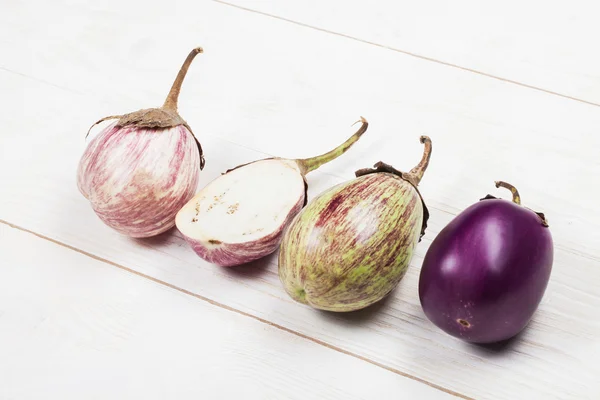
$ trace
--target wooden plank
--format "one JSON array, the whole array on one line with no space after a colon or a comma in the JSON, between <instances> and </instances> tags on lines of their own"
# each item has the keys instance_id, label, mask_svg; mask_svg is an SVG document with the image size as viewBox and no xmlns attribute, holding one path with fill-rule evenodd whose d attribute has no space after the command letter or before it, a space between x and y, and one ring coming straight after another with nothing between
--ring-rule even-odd
<instances>
[{"instance_id":1,"label":"wooden plank","mask_svg":"<svg viewBox=\"0 0 600 400\"><path fill-rule=\"evenodd\" d=\"M396 393L413 398L442 399L455 397L418 382L398 375L244 316L225 310L26 233L0 225L0 352L1 399L31 399L43 397L49 393L60 399L202 398L299 399L313 398L334 399L381 399Z\"/></svg>"},{"instance_id":2,"label":"wooden plank","mask_svg":"<svg viewBox=\"0 0 600 400\"><path fill-rule=\"evenodd\" d=\"M269 0L214 0L220 3L232 5L317 29L334 33L455 68L464 69L496 79L500 79L600 105L600 57L591 50L600 32L596 19L596 2L588 0L578 0L567 3L560 2L508 0L497 6L475 0L465 0L450 2L439 0L420 2L401 2L390 0L376 0L368 3L333 0L310 0L302 2Z\"/></svg>"},{"instance_id":3,"label":"wooden plank","mask_svg":"<svg viewBox=\"0 0 600 400\"><path fill-rule=\"evenodd\" d=\"M453 215L433 207L428 237L420 244L408 274L399 287L387 300L368 310L348 315L323 314L292 302L283 291L277 277L274 256L241 268L223 269L202 262L186 245L180 235L175 232L150 240L130 240L115 233L98 221L75 188L73 172L83 143L61 129L61 114L55 116L52 108L46 111L36 101L32 104L42 115L26 120L20 134L3 137L3 151L1 175L6 195L0 199L0 217L98 256L295 331L318 339L338 348L475 398L510 398L518 393L529 398L540 397L572 398L588 396L595 388L600 327L594 316L600 304L596 291L598 284L598 262L558 248L554 273L546 296L532 323L524 335L503 349L485 348L463 344L441 333L426 320L419 306L417 294L418 269L431 239ZM235 162L245 162L265 155L209 136L204 143L207 153L221 152L224 156L211 164L203 173L203 184ZM50 97L60 106L93 108L93 103L49 86L11 77L10 82L17 83L25 94L34 88L42 104ZM312 187L310 196L342 179L317 172L310 180ZM25 156L25 163L17 164L16 155ZM24 165L24 169L15 171L10 165Z\"/></svg>"},{"instance_id":4,"label":"wooden plank","mask_svg":"<svg viewBox=\"0 0 600 400\"><path fill-rule=\"evenodd\" d=\"M40 16L60 11L61 3L41 2L33 15L26 14L31 8L23 4L11 4L13 17L0 26L0 33L9 41L1 46L13 72L72 91L75 96L93 96L96 106L76 109L82 119L73 135L74 139L100 117L161 104L180 63L191 48L202 44L207 51L196 62L181 94L180 111L201 138L211 134L272 155L295 157L309 156L335 145L351 132L349 126L362 114L372 122L368 133L351 154L322 169L349 178L354 170L382 159L403 168L411 167L420 149L412 145L423 132L435 139L435 157L421 188L431 204L455 213L493 189L493 180L504 179L520 187L527 205L547 213L561 245L600 259L600 216L595 211L595 198L586 194L581 183L593 182L600 170L595 150L600 144L596 129L600 124L600 112L596 107L588 106L437 65L331 35L207 1L174 7L178 28L163 24L152 30L137 29L160 19L166 9L152 6L137 23L124 24L137 6L113 0L98 4L62 1L66 21L59 23ZM27 103L35 93L18 92L18 98ZM44 104L44 108L66 113L58 104ZM223 156L218 152L206 155L208 164ZM570 203L572 196L577 196L577 211ZM85 32L86 46L77 40ZM155 49L165 51L159 57Z\"/></svg>"},{"instance_id":5,"label":"wooden plank","mask_svg":"<svg viewBox=\"0 0 600 400\"><path fill-rule=\"evenodd\" d=\"M9 53L19 33L32 43L45 44L41 53L63 55L55 59L34 58L34 63L10 59L26 77L13 73L0 73L0 86L4 87L3 109L12 108L15 97L28 106L2 115L0 177L5 195L0 197L1 218L161 280L382 364L475 398L593 398L597 393L599 324L595 317L600 301L595 290L600 282L598 240L600 219L595 210L593 179L600 171L595 152L600 140L595 134L600 118L597 108L402 56L387 51L208 2L177 8L177 29L169 23L152 32L114 24L131 10L126 3L116 12L62 4L52 11L71 16L89 28L86 49L69 36L77 25L68 21L46 38L36 24L0 25ZM422 151L415 139L423 132L434 138L434 158L421 187L432 213L428 235L419 246L407 277L389 299L371 309L351 315L322 314L292 302L281 289L272 257L247 267L223 270L199 261L176 232L143 242L121 237L100 224L75 187L74 172L84 144L83 132L98 117L160 103L173 75L173 62L193 45L206 43L207 52L193 71L182 94L182 114L201 137L207 156L207 168L202 175L202 184L234 165L271 154L301 158L327 149L349 135L349 124L362 114L372 122L368 133L349 154L310 176L310 196L352 175L353 170L383 159L401 168L410 168ZM434 329L421 312L416 291L419 265L431 239L458 211L489 192L494 179L505 179L520 187L526 205L548 213L558 252L549 290L531 326L520 338L500 350L462 344ZM138 24L146 24L161 13L160 7L142 18ZM170 57L153 59L155 48L165 49ZM145 61L126 64L133 54Z\"/></svg>"}]
</instances>

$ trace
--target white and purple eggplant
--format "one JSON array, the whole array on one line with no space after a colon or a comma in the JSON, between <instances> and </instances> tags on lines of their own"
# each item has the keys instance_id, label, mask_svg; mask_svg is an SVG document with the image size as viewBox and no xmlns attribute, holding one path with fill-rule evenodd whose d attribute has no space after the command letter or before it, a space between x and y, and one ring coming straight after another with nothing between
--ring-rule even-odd
<instances>
[{"instance_id":1,"label":"white and purple eggplant","mask_svg":"<svg viewBox=\"0 0 600 400\"><path fill-rule=\"evenodd\" d=\"M368 122L361 117L361 126L356 133L336 148L322 155L305 159L293 159L273 158L260 160L236 167L226 172L208 184L181 209L176 217L176 226L196 253L207 261L220 266L233 266L247 263L273 253L279 246L283 232L293 218L304 206L307 200L307 187L306 174L335 159L347 151L367 130Z\"/></svg>"},{"instance_id":2,"label":"white and purple eggplant","mask_svg":"<svg viewBox=\"0 0 600 400\"><path fill-rule=\"evenodd\" d=\"M200 171L204 166L204 158L201 146L188 124L180 116L177 111L179 93L188 69L195 56L203 51L200 47L190 52L182 66L162 107L146 109L123 115L104 117L91 127L107 120L118 119L99 133L88 145L78 165L77 182L79 190L89 201L94 211L105 224L125 235L138 238L149 237L162 233L174 226L176 213L196 193Z\"/></svg>"},{"instance_id":3,"label":"white and purple eggplant","mask_svg":"<svg viewBox=\"0 0 600 400\"><path fill-rule=\"evenodd\" d=\"M337 185L319 195L296 216L284 234L279 255L279 276L287 293L295 300L321 310L340 312L347 312L364 308L384 298L396 287L406 272L416 246L425 231L428 218L428 211L417 187L429 163L432 147L430 138L422 136L421 141L425 146L423 157L419 164L408 173L403 173L382 162L375 164L375 169L364 169L356 172L357 178Z\"/></svg>"}]
</instances>

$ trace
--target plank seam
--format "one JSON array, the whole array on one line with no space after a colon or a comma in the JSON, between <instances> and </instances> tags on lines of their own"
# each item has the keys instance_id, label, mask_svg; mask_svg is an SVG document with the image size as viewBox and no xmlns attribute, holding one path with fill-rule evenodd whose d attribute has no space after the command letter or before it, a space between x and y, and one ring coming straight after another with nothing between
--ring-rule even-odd
<instances>
[{"instance_id":1,"label":"plank seam","mask_svg":"<svg viewBox=\"0 0 600 400\"><path fill-rule=\"evenodd\" d=\"M593 106L600 107L600 104L550 90L491 74L467 67L426 56L405 50L359 38L351 35L338 32L312 25L276 15L219 0L210 0L216 3L279 20L303 27L330 34L377 47L389 50L412 57L446 66L504 82L567 99L579 102Z\"/></svg>"},{"instance_id":2,"label":"plank seam","mask_svg":"<svg viewBox=\"0 0 600 400\"><path fill-rule=\"evenodd\" d=\"M4 71L8 73L14 74L30 80L63 90L69 93L79 95L86 95L83 93L64 86L58 85L48 81L26 74L1 66L0 67L0 71Z\"/></svg>"},{"instance_id":3,"label":"plank seam","mask_svg":"<svg viewBox=\"0 0 600 400\"><path fill-rule=\"evenodd\" d=\"M418 382L459 398L467 400L475 400L475 399L410 374L376 361L320 340L252 314L235 308L167 282L106 259L89 252L52 238L4 220L0 219L0 223L23 232L30 234L98 261L105 263L129 273L208 303L212 305L238 314L255 320L280 330L294 335L319 345L368 363L393 373Z\"/></svg>"}]
</instances>

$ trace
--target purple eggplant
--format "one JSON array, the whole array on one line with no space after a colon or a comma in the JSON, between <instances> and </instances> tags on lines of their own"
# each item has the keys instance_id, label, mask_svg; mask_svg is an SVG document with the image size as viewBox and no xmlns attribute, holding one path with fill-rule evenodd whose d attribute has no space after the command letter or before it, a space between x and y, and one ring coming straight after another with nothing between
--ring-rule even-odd
<instances>
[{"instance_id":1,"label":"purple eggplant","mask_svg":"<svg viewBox=\"0 0 600 400\"><path fill-rule=\"evenodd\" d=\"M448 334L472 343L491 343L503 341L513 337L523 330L530 321L544 294L551 274L553 259L553 241L545 216L522 206L518 191L511 185L504 182L496 182L496 186L510 189L513 195L513 202L488 196L465 210L447 225L434 240L427 252L421 270L419 284L419 294L422 307L429 320Z\"/></svg>"}]
</instances>

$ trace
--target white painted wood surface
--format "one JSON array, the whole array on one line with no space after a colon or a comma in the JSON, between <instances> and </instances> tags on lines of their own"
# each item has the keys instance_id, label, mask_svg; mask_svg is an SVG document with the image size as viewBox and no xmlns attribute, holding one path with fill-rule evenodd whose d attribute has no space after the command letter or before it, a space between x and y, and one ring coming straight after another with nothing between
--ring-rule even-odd
<instances>
[{"instance_id":1,"label":"white painted wood surface","mask_svg":"<svg viewBox=\"0 0 600 400\"><path fill-rule=\"evenodd\" d=\"M387 374L407 375L458 396L484 399L600 398L600 324L598 320L600 273L600 215L595 211L600 167L596 154L599 143L600 109L596 106L539 91L266 16L211 1L159 3L141 9L136 3L109 1L100 4L64 0L50 3L2 3L0 17L0 76L1 100L0 171L0 219L140 274L130 280L155 279L193 294L189 314L201 313L207 299L316 342L324 348L309 362L329 362L332 349L354 356L351 363L374 363ZM435 141L432 162L420 186L432 214L427 235L419 246L406 278L389 298L370 309L350 315L323 314L290 301L277 279L275 257L234 269L216 268L197 258L175 231L150 240L131 240L118 235L100 223L75 186L75 172L88 126L100 117L161 104L176 71L189 49L202 44L206 52L193 64L180 98L180 111L200 137L206 152L207 167L202 174L202 186L227 168L268 155L306 157L326 150L353 132L350 124L363 114L371 123L368 133L348 154L309 176L310 197L336 183L352 177L353 171L382 159L402 169L410 169L420 156L419 134L426 133ZM519 186L525 205L548 214L556 246L555 266L547 293L532 323L522 335L504 347L486 348L464 344L440 332L422 315L416 291L420 263L431 240L459 211L488 193L503 194L492 187L497 178ZM539 85L513 63L503 64L484 54L477 59L489 65L521 71L524 84ZM286 333L281 340L282 351L294 354L299 339ZM287 17L301 21L310 12L290 6ZM97 280L89 279L90 298L102 295ZM385 32L387 18L378 26L366 11L365 23ZM540 69L535 75L553 84L561 81ZM549 50L539 62L549 64L559 51ZM413 386L403 380L396 382L398 394ZM336 381L328 387L346 391L344 382ZM365 390L357 397L381 398ZM445 53L452 53L452 45L439 43ZM2 251L1 263L15 262ZM13 325L10 334L19 337L19 326ZM215 313L214 332L219 332L219 318ZM489 35L503 36L490 25ZM510 49L511 39L500 44ZM533 40L523 32L523 41ZM600 89L589 92L600 97Z\"/></svg>"},{"instance_id":2,"label":"white painted wood surface","mask_svg":"<svg viewBox=\"0 0 600 400\"><path fill-rule=\"evenodd\" d=\"M199 398L222 399L245 398L267 399L302 398L338 399L391 398L391 393L401 393L412 398L453 399L449 394L239 314L207 303L188 295L21 231L0 224L0 251L6 263L0 270L0 372L2 379L0 399L35 399L39 398L74 399L130 399Z\"/></svg>"},{"instance_id":3,"label":"white painted wood surface","mask_svg":"<svg viewBox=\"0 0 600 400\"><path fill-rule=\"evenodd\" d=\"M600 104L600 54L589 47L600 33L600 28L597 22L597 3L592 0L556 1L530 1L508 0L495 4L472 0L447 1L443 0L431 0L415 2L387 0L373 0L368 3L337 0L309 0L300 2L289 0L218 0L223 3L281 18L310 27L340 34L359 41L364 41L412 56L523 85L593 103Z\"/></svg>"}]
</instances>

